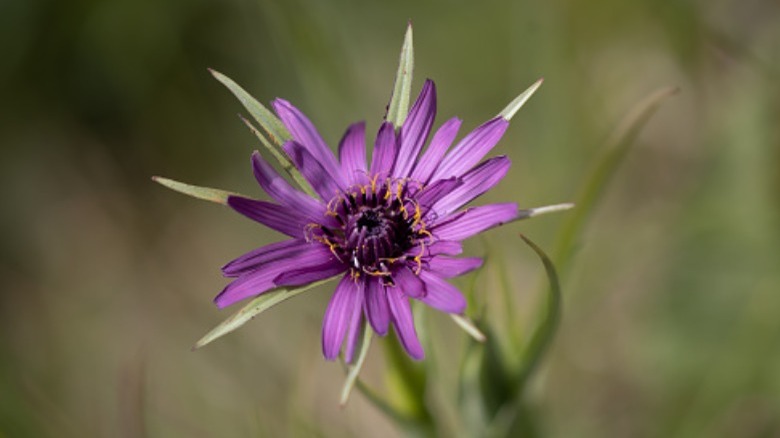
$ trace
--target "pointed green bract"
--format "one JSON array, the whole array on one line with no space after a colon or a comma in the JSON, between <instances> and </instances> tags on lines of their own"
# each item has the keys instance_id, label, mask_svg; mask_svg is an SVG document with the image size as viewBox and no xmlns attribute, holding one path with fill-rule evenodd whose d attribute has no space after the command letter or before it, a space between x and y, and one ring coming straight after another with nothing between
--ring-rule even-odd
<instances>
[{"instance_id":1,"label":"pointed green bract","mask_svg":"<svg viewBox=\"0 0 780 438\"><path fill-rule=\"evenodd\" d=\"M281 148L271 143L262 132L261 132L248 120L239 114L240 118L245 124L256 136L266 148L277 160L282 168L298 185L305 193L312 197L316 198L317 196L309 184L297 168L295 167Z\"/></svg>"},{"instance_id":2,"label":"pointed green bract","mask_svg":"<svg viewBox=\"0 0 780 438\"><path fill-rule=\"evenodd\" d=\"M454 314L450 314L450 316L457 325L458 325L467 333L478 342L484 342L486 339L485 335L482 333L470 319L462 315Z\"/></svg>"},{"instance_id":3,"label":"pointed green bract","mask_svg":"<svg viewBox=\"0 0 780 438\"><path fill-rule=\"evenodd\" d=\"M352 390L358 378L368 352L371 342L373 331L367 321L364 325L364 330L362 336L362 340L358 357L355 363L347 366L348 373L341 392L340 405L342 406L346 405Z\"/></svg>"},{"instance_id":4,"label":"pointed green bract","mask_svg":"<svg viewBox=\"0 0 780 438\"><path fill-rule=\"evenodd\" d=\"M502 116L505 120L510 121L517 112L537 90L543 82L543 78L541 78L538 80L522 93L518 96L497 115Z\"/></svg>"},{"instance_id":5,"label":"pointed green bract","mask_svg":"<svg viewBox=\"0 0 780 438\"><path fill-rule=\"evenodd\" d=\"M301 188L304 192L314 197L314 192L308 183L282 149L282 145L293 137L278 117L227 76L214 70L209 69L212 75L232 92L263 130L263 133L242 116L241 118L244 122L258 138L266 149L276 158L280 165Z\"/></svg>"},{"instance_id":6,"label":"pointed green bract","mask_svg":"<svg viewBox=\"0 0 780 438\"><path fill-rule=\"evenodd\" d=\"M163 177L153 176L152 180L168 188L173 190L195 198L226 205L229 196L235 196L238 194L235 193L213 188L203 187L187 184Z\"/></svg>"},{"instance_id":7,"label":"pointed green bract","mask_svg":"<svg viewBox=\"0 0 780 438\"><path fill-rule=\"evenodd\" d=\"M407 28L401 53L392 93L385 119L390 122L397 128L401 127L407 116L409 107L414 63L412 26L410 22Z\"/></svg>"},{"instance_id":8,"label":"pointed green bract","mask_svg":"<svg viewBox=\"0 0 780 438\"><path fill-rule=\"evenodd\" d=\"M519 210L518 214L518 218L514 220L520 220L546 214L564 211L575 207L575 203L560 203L562 204L557 204L533 208L527 209L523 209Z\"/></svg>"},{"instance_id":9,"label":"pointed green bract","mask_svg":"<svg viewBox=\"0 0 780 438\"><path fill-rule=\"evenodd\" d=\"M276 145L280 146L290 139L291 135L278 117L258 101L231 79L223 74L209 68L211 74L231 91L268 135L271 142Z\"/></svg>"},{"instance_id":10,"label":"pointed green bract","mask_svg":"<svg viewBox=\"0 0 780 438\"><path fill-rule=\"evenodd\" d=\"M286 300L309 290L317 286L332 280L334 278L330 278L296 288L281 288L274 291L267 292L255 298L237 312L225 320L204 336L194 345L193 350L204 346L223 336L236 330L264 311Z\"/></svg>"}]
</instances>

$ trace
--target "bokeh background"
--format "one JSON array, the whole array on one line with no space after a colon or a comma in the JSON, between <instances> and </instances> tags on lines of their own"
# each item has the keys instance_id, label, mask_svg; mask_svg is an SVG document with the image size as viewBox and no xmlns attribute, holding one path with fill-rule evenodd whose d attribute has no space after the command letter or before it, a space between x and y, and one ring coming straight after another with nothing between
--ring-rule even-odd
<instances>
[{"instance_id":1,"label":"bokeh background","mask_svg":"<svg viewBox=\"0 0 780 438\"><path fill-rule=\"evenodd\" d=\"M249 154L258 145L236 116L242 107L206 71L207 66L226 73L264 102L284 96L305 111L333 145L349 123L363 119L376 130L388 99L406 21L415 22L416 92L425 76L435 79L439 93L439 122L458 114L468 129L491 117L536 79L544 76L544 86L519 113L497 151L513 158L511 174L485 201L514 200L527 207L574 200L605 151L608 134L635 103L659 87L678 86L682 92L665 102L632 146L590 218L570 268L562 272L565 304L562 327L528 395L545 436L780 437L780 7L777 2L754 0L598 0L417 2L216 0L3 0L0 4L0 280L0 436L399 436L400 432L357 393L345 409L337 407L343 369L320 358L319 326L332 285L282 304L239 331L199 351L189 352L194 341L232 312L216 310L210 299L225 285L218 268L233 257L279 237L225 209L171 192L149 181L152 174L261 196L250 174ZM513 320L520 337L532 326L544 279L540 263L516 235L521 231L551 250L566 213L507 226L469 243L467 251L491 259L473 282L489 303L498 292L497 263L506 264L514 299ZM438 356L438 392L448 397L464 335L446 317L431 315ZM382 392L382 348L372 349L365 377ZM488 306L487 317L504 318L503 308Z\"/></svg>"}]
</instances>

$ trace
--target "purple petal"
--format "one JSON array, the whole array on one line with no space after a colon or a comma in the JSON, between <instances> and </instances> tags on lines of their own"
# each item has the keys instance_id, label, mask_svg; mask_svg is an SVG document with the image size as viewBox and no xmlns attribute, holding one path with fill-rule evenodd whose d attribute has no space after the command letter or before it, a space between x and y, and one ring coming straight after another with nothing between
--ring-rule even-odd
<instances>
[{"instance_id":1,"label":"purple petal","mask_svg":"<svg viewBox=\"0 0 780 438\"><path fill-rule=\"evenodd\" d=\"M433 207L437 214L445 216L458 209L467 203L486 192L500 182L509 170L511 163L507 157L503 156L499 156L486 161L469 171L461 177L462 184L450 191L435 203Z\"/></svg>"},{"instance_id":2,"label":"purple petal","mask_svg":"<svg viewBox=\"0 0 780 438\"><path fill-rule=\"evenodd\" d=\"M453 286L438 276L424 270L421 274L421 279L425 282L428 293L419 300L426 304L438 310L448 313L454 313L458 314L463 313L466 307L466 300L457 288Z\"/></svg>"},{"instance_id":3,"label":"purple petal","mask_svg":"<svg viewBox=\"0 0 780 438\"><path fill-rule=\"evenodd\" d=\"M270 244L251 251L237 258L225 265L222 269L223 275L230 277L235 277L244 274L249 271L256 269L261 265L269 262L284 258L291 258L303 251L307 251L310 247L311 243L298 239L292 239Z\"/></svg>"},{"instance_id":4,"label":"purple petal","mask_svg":"<svg viewBox=\"0 0 780 438\"><path fill-rule=\"evenodd\" d=\"M366 151L365 138L365 122L360 122L350 126L344 135L339 145L339 154L342 171L348 185L361 183L367 179Z\"/></svg>"},{"instance_id":5,"label":"purple petal","mask_svg":"<svg viewBox=\"0 0 780 438\"><path fill-rule=\"evenodd\" d=\"M479 258L454 258L440 256L432 258L429 262L427 269L444 278L451 278L459 276L469 272L482 266L483 260Z\"/></svg>"},{"instance_id":6,"label":"purple petal","mask_svg":"<svg viewBox=\"0 0 780 438\"><path fill-rule=\"evenodd\" d=\"M300 144L294 141L288 141L283 146L283 148L301 173L311 185L315 192L326 202L331 199L345 187L339 184L334 178L334 174L329 173L311 154L307 149Z\"/></svg>"},{"instance_id":7,"label":"purple petal","mask_svg":"<svg viewBox=\"0 0 780 438\"><path fill-rule=\"evenodd\" d=\"M396 330L396 334L399 340L406 351L413 359L420 360L424 358L424 352L416 333L414 322L408 298L397 288L387 288L387 295L393 323Z\"/></svg>"},{"instance_id":8,"label":"purple petal","mask_svg":"<svg viewBox=\"0 0 780 438\"><path fill-rule=\"evenodd\" d=\"M317 281L326 279L342 273L346 270L344 264L333 256L331 252L331 259L317 265L300 267L296 266L279 274L273 281L276 286L302 286Z\"/></svg>"},{"instance_id":9,"label":"purple petal","mask_svg":"<svg viewBox=\"0 0 780 438\"><path fill-rule=\"evenodd\" d=\"M242 275L229 284L225 288L214 300L218 308L223 308L243 299L261 294L277 286L273 280L281 273L294 269L313 269L325 263L333 257L329 249L323 245L315 243L309 245L306 251L302 251L295 258L281 258L264 264Z\"/></svg>"},{"instance_id":10,"label":"purple petal","mask_svg":"<svg viewBox=\"0 0 780 438\"><path fill-rule=\"evenodd\" d=\"M419 298L425 295L425 285L416 274L412 272L410 268L403 266L393 273L392 277L395 284L395 288L400 290L406 295L413 298Z\"/></svg>"},{"instance_id":11,"label":"purple petal","mask_svg":"<svg viewBox=\"0 0 780 438\"><path fill-rule=\"evenodd\" d=\"M370 171L371 176L380 174L384 177L389 176L391 170L393 166L396 155L396 145L394 128L392 123L388 122L384 122L378 132L375 144Z\"/></svg>"},{"instance_id":12,"label":"purple petal","mask_svg":"<svg viewBox=\"0 0 780 438\"><path fill-rule=\"evenodd\" d=\"M252 155L253 171L256 179L259 184L273 199L282 204L300 211L308 217L315 220L323 217L326 210L325 205L317 200L310 197L294 188L271 167L256 150Z\"/></svg>"},{"instance_id":13,"label":"purple petal","mask_svg":"<svg viewBox=\"0 0 780 438\"><path fill-rule=\"evenodd\" d=\"M304 229L309 220L297 211L288 207L238 196L228 196L228 205L239 213L268 227L292 237L302 238Z\"/></svg>"},{"instance_id":14,"label":"purple petal","mask_svg":"<svg viewBox=\"0 0 780 438\"><path fill-rule=\"evenodd\" d=\"M436 89L434 83L430 80L426 80L418 98L409 113L400 130L399 137L399 150L393 173L397 177L404 177L408 176L430 132L436 113Z\"/></svg>"},{"instance_id":15,"label":"purple petal","mask_svg":"<svg viewBox=\"0 0 780 438\"><path fill-rule=\"evenodd\" d=\"M433 180L462 175L469 170L485 156L497 143L501 138L509 125L508 121L500 117L496 117L480 126L463 138L443 160L438 168L434 173L432 178Z\"/></svg>"},{"instance_id":16,"label":"purple petal","mask_svg":"<svg viewBox=\"0 0 780 438\"><path fill-rule=\"evenodd\" d=\"M429 181L431 175L439 165L442 158L456 136L461 125L462 121L457 117L449 120L442 125L434 135L426 151L422 156L414 169L412 173L411 179L425 183Z\"/></svg>"},{"instance_id":17,"label":"purple petal","mask_svg":"<svg viewBox=\"0 0 780 438\"><path fill-rule=\"evenodd\" d=\"M443 240L439 240L431 244L423 243L419 243L407 250L404 255L412 258L420 256L422 252L424 264L432 257L440 255L459 255L463 249L460 242Z\"/></svg>"},{"instance_id":18,"label":"purple petal","mask_svg":"<svg viewBox=\"0 0 780 438\"><path fill-rule=\"evenodd\" d=\"M463 249L461 243L456 241L439 240L427 247L427 251L428 255L432 256L441 255L457 255L462 253Z\"/></svg>"},{"instance_id":19,"label":"purple petal","mask_svg":"<svg viewBox=\"0 0 780 438\"><path fill-rule=\"evenodd\" d=\"M343 177L341 178L340 168L332 152L328 147L323 139L309 119L301 112L287 101L283 99L276 99L273 104L275 110L284 124L288 129L294 140L303 145L320 164L342 185L344 185Z\"/></svg>"},{"instance_id":20,"label":"purple petal","mask_svg":"<svg viewBox=\"0 0 780 438\"><path fill-rule=\"evenodd\" d=\"M363 318L363 310L364 292L363 288L365 285L363 281L358 281L357 283L358 289L350 318L349 326L347 334L345 353L345 361L348 363L352 363L356 346L360 337L361 329Z\"/></svg>"},{"instance_id":21,"label":"purple petal","mask_svg":"<svg viewBox=\"0 0 780 438\"><path fill-rule=\"evenodd\" d=\"M333 360L338 356L343 340L356 306L359 294L358 288L355 282L349 275L345 275L337 286L327 308L323 319L322 336L322 346L324 357L328 360Z\"/></svg>"},{"instance_id":22,"label":"purple petal","mask_svg":"<svg viewBox=\"0 0 780 438\"><path fill-rule=\"evenodd\" d=\"M516 204L512 203L507 203L503 204L494 204L467 209L463 212L455 215L441 224L437 224L432 230L433 235L442 240L455 240L460 241L491 228L501 225L518 217L518 209Z\"/></svg>"},{"instance_id":23,"label":"purple petal","mask_svg":"<svg viewBox=\"0 0 780 438\"><path fill-rule=\"evenodd\" d=\"M416 200L420 207L423 216L437 203L447 194L451 192L462 183L458 178L454 178L439 180L427 186L416 196Z\"/></svg>"},{"instance_id":24,"label":"purple petal","mask_svg":"<svg viewBox=\"0 0 780 438\"><path fill-rule=\"evenodd\" d=\"M388 301L385 288L377 278L373 277L369 277L365 280L366 284L365 294L366 294L364 306L367 317L374 331L381 336L387 335L390 319L390 312L388 306Z\"/></svg>"}]
</instances>

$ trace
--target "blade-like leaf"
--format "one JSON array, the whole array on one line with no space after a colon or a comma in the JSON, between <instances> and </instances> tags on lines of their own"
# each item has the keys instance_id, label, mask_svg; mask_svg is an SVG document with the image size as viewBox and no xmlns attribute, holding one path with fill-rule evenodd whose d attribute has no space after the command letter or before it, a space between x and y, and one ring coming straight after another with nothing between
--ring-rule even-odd
<instances>
[{"instance_id":1,"label":"blade-like leaf","mask_svg":"<svg viewBox=\"0 0 780 438\"><path fill-rule=\"evenodd\" d=\"M455 323L459 326L467 333L478 342L483 342L487 339L485 336L468 317L462 315L454 314L449 314Z\"/></svg>"},{"instance_id":2,"label":"blade-like leaf","mask_svg":"<svg viewBox=\"0 0 780 438\"><path fill-rule=\"evenodd\" d=\"M342 389L340 401L340 405L342 406L346 405L352 390L358 378L368 352L371 342L373 332L369 323L364 323L364 330L362 336L362 340L356 363L347 366L347 376Z\"/></svg>"},{"instance_id":3,"label":"blade-like leaf","mask_svg":"<svg viewBox=\"0 0 780 438\"><path fill-rule=\"evenodd\" d=\"M200 199L221 204L226 205L228 197L238 195L235 193L229 192L218 189L196 186L157 176L153 176L152 180L172 190Z\"/></svg>"},{"instance_id":4,"label":"blade-like leaf","mask_svg":"<svg viewBox=\"0 0 780 438\"><path fill-rule=\"evenodd\" d=\"M387 113L385 119L390 122L397 128L401 127L407 116L409 107L414 63L412 26L409 22L405 36L400 56L398 68L390 101L388 105Z\"/></svg>"},{"instance_id":5,"label":"blade-like leaf","mask_svg":"<svg viewBox=\"0 0 780 438\"><path fill-rule=\"evenodd\" d=\"M536 368L550 344L558 326L561 314L561 293L559 279L554 265L545 252L527 237L521 234L523 241L530 246L542 261L549 283L549 287L545 307L542 313L542 320L534 330L527 346L523 354L523 361L518 378L519 387L517 393L522 394L528 380Z\"/></svg>"},{"instance_id":6,"label":"blade-like leaf","mask_svg":"<svg viewBox=\"0 0 780 438\"><path fill-rule=\"evenodd\" d=\"M658 90L648 96L633 107L613 132L607 142L607 150L597 164L584 185L583 189L576 202L578 207L563 225L557 241L554 254L556 262L562 271L567 268L577 237L593 211L607 184L615 172L641 130L665 100L679 91L677 87L667 87Z\"/></svg>"},{"instance_id":7,"label":"blade-like leaf","mask_svg":"<svg viewBox=\"0 0 780 438\"><path fill-rule=\"evenodd\" d=\"M544 79L542 77L538 80L527 89L518 96L498 114L506 120L509 121L513 118L516 113L527 101L536 91L542 84Z\"/></svg>"},{"instance_id":8,"label":"blade-like leaf","mask_svg":"<svg viewBox=\"0 0 780 438\"><path fill-rule=\"evenodd\" d=\"M425 389L428 385L427 362L415 362L407 355L396 336L388 336L383 342L387 371L385 375L387 387L389 391L388 395L393 405L406 416L412 419L420 427L424 428L431 424L433 418L425 399Z\"/></svg>"},{"instance_id":9,"label":"blade-like leaf","mask_svg":"<svg viewBox=\"0 0 780 438\"><path fill-rule=\"evenodd\" d=\"M281 288L274 291L267 292L254 299L234 314L225 320L204 336L194 345L193 350L200 348L229 333L234 331L242 326L261 313L273 306L331 280L336 277L319 281L303 286L295 288Z\"/></svg>"},{"instance_id":10,"label":"blade-like leaf","mask_svg":"<svg viewBox=\"0 0 780 438\"><path fill-rule=\"evenodd\" d=\"M415 420L403 413L393 406L390 402L383 398L374 390L361 380L358 378L356 381L356 387L366 398L372 404L391 419L398 425L402 426L410 430L414 430L416 426Z\"/></svg>"}]
</instances>

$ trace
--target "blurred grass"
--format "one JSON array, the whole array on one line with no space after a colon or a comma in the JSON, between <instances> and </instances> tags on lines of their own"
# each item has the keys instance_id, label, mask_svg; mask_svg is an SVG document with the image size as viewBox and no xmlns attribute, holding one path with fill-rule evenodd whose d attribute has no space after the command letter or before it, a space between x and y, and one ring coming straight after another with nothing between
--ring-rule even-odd
<instances>
[{"instance_id":1,"label":"blurred grass","mask_svg":"<svg viewBox=\"0 0 780 438\"><path fill-rule=\"evenodd\" d=\"M439 122L458 114L466 131L495 114L540 75L546 83L516 117L496 153L507 153L515 163L506 180L482 202L513 199L528 207L574 199L613 126L634 103L660 86L680 86L681 94L665 104L647 126L609 186L584 235L564 283L565 318L529 395L545 436L772 436L780 433L780 295L780 124L780 6L769 1L597 1L427 3L296 0L280 4L264 0L171 2L12 0L0 3L0 195L5 202L0 221L0 276L3 280L0 321L0 434L10 436L193 436L293 435L396 436L400 433L356 393L344 411L337 408L342 369L319 358L319 324L330 291L326 287L279 306L240 331L194 354L191 343L226 316L210 303L224 283L217 268L242 252L279 238L220 207L177 196L148 181L155 173L193 183L258 195L250 174L249 155L256 141L235 116L241 109L205 68L222 70L263 102L284 96L306 112L333 146L349 123L366 118L370 132L377 128L389 95L405 24L410 17L415 25L416 91L426 76L435 79L439 93ZM508 280L527 293L514 297L515 311L523 327L532 324L541 275L536 259L516 246L518 230L550 249L565 217L547 216L488 233L487 243L469 242L466 250L478 256L493 248L512 264ZM465 336L448 318L431 315L438 369L457 359ZM485 269L473 286L489 317L503 319L496 269ZM366 365L366 381L381 389L382 349L373 348ZM453 371L444 369L431 385L433 394L454 394Z\"/></svg>"}]
</instances>

